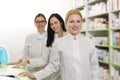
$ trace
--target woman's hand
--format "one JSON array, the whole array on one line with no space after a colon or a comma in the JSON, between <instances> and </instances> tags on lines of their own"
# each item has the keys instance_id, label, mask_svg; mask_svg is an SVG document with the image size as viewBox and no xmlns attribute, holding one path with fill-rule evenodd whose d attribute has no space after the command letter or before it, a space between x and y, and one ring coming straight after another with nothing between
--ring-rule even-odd
<instances>
[{"instance_id":1,"label":"woman's hand","mask_svg":"<svg viewBox=\"0 0 120 80\"><path fill-rule=\"evenodd\" d=\"M27 76L33 80L36 80L36 78L32 73L28 72L22 72L18 75L23 76Z\"/></svg>"},{"instance_id":2,"label":"woman's hand","mask_svg":"<svg viewBox=\"0 0 120 80\"><path fill-rule=\"evenodd\" d=\"M29 62L29 60L28 59L24 59L21 63L14 66L12 67L15 68L25 68L25 67Z\"/></svg>"},{"instance_id":3,"label":"woman's hand","mask_svg":"<svg viewBox=\"0 0 120 80\"><path fill-rule=\"evenodd\" d=\"M28 63L28 59L24 59L19 65L18 63L18 66L22 66L25 67Z\"/></svg>"},{"instance_id":4,"label":"woman's hand","mask_svg":"<svg viewBox=\"0 0 120 80\"><path fill-rule=\"evenodd\" d=\"M22 62L22 61L23 60L19 59L13 62L9 62L7 65L16 65Z\"/></svg>"}]
</instances>

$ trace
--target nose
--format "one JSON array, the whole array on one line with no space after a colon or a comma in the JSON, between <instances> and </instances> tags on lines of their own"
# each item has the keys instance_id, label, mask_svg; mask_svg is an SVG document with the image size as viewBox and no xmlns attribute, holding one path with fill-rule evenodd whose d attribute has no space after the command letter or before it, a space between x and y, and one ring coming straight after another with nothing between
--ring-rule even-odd
<instances>
[{"instance_id":1,"label":"nose","mask_svg":"<svg viewBox=\"0 0 120 80\"><path fill-rule=\"evenodd\" d=\"M72 25L77 26L77 22L73 22L75 23Z\"/></svg>"},{"instance_id":2,"label":"nose","mask_svg":"<svg viewBox=\"0 0 120 80\"><path fill-rule=\"evenodd\" d=\"M53 25L54 30L56 26L57 25Z\"/></svg>"}]
</instances>

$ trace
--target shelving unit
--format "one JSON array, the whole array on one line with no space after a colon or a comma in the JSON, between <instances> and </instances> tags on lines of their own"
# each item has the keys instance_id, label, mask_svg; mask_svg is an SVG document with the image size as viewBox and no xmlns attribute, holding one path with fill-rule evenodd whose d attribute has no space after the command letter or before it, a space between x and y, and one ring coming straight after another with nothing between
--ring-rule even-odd
<instances>
[{"instance_id":1,"label":"shelving unit","mask_svg":"<svg viewBox=\"0 0 120 80\"><path fill-rule=\"evenodd\" d=\"M97 53L98 55L99 63L100 67L99 76L99 80L120 80L120 0L75 0L76 2L76 8L79 9L83 16L83 26L81 32L83 35L88 37L92 39L95 44Z\"/></svg>"}]
</instances>

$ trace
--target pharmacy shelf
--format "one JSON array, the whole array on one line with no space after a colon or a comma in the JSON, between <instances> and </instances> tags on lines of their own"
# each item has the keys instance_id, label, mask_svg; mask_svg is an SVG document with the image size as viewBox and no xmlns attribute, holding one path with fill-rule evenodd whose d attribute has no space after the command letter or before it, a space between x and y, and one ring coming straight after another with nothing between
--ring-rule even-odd
<instances>
[{"instance_id":1,"label":"pharmacy shelf","mask_svg":"<svg viewBox=\"0 0 120 80\"><path fill-rule=\"evenodd\" d=\"M84 25L82 30L81 31L81 32L83 35L88 37L92 39L95 44L97 51L98 49L99 54L103 51L103 55L99 55L100 59L104 59L104 58L101 58L101 56L105 57L105 58L105 60L100 60L99 61L100 68L101 72L101 74L103 69L103 74L107 66L107 73L102 75L102 77L100 73L100 77L99 80L116 80L120 79L120 46L120 0L74 0L78 2L76 3L85 3L81 5L77 4L77 6L76 8L85 13L81 14L84 15L84 20L83 20L86 25ZM105 41L105 43L101 44L103 42L101 41ZM103 23L99 23L102 21L103 21ZM102 56L104 55L106 55L107 53L107 56ZM105 38L103 40L101 38ZM119 42L116 42L117 41ZM107 59L107 62L106 60Z\"/></svg>"},{"instance_id":2,"label":"pharmacy shelf","mask_svg":"<svg viewBox=\"0 0 120 80\"><path fill-rule=\"evenodd\" d=\"M99 60L99 64L100 63L104 64L109 65L109 63L101 60Z\"/></svg>"},{"instance_id":3,"label":"pharmacy shelf","mask_svg":"<svg viewBox=\"0 0 120 80\"><path fill-rule=\"evenodd\" d=\"M115 13L120 12L120 9L116 9L118 10L113 10L110 12Z\"/></svg>"},{"instance_id":4,"label":"pharmacy shelf","mask_svg":"<svg viewBox=\"0 0 120 80\"><path fill-rule=\"evenodd\" d=\"M90 4L93 4L104 1L105 0L91 0L86 3Z\"/></svg>"},{"instance_id":5,"label":"pharmacy shelf","mask_svg":"<svg viewBox=\"0 0 120 80\"><path fill-rule=\"evenodd\" d=\"M93 18L101 16L105 16L108 15L108 12L102 12L104 13L100 13L93 15L89 15L88 18Z\"/></svg>"}]
</instances>

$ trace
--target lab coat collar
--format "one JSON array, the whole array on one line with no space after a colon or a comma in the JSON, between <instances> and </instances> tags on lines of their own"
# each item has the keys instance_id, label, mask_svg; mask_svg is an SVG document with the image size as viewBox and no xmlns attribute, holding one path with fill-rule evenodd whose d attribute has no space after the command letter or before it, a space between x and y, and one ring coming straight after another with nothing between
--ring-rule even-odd
<instances>
[{"instance_id":1,"label":"lab coat collar","mask_svg":"<svg viewBox=\"0 0 120 80\"><path fill-rule=\"evenodd\" d=\"M75 35L75 36L69 33L68 34L69 36L75 40L77 40L80 36L80 34Z\"/></svg>"}]
</instances>

